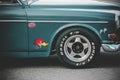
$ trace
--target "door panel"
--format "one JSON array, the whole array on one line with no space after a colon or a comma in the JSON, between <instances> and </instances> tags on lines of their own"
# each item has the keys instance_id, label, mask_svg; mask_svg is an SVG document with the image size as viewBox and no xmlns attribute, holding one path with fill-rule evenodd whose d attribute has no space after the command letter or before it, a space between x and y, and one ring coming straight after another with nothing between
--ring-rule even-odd
<instances>
[{"instance_id":1,"label":"door panel","mask_svg":"<svg viewBox=\"0 0 120 80\"><path fill-rule=\"evenodd\" d=\"M45 11L42 11L40 6L37 6L37 8L32 6L32 4L30 7L26 9L28 17L28 24L31 24L32 23L36 25L33 27L29 27L28 32L29 30L29 51L32 52L32 53L28 55L36 54L37 56L37 53L33 53L34 52L41 52L39 53L42 57L42 53L45 54L47 54L43 52L47 52L50 48L50 44L49 46L50 38L52 33L51 29L52 31L53 29L49 27L53 25L48 23L47 23L35 22L37 21L42 20L47 18L45 17L43 12ZM37 38L41 38L42 39L47 43L49 44L45 46L38 46L34 44L34 42ZM47 19L49 18L48 16ZM36 21L34 22L31 21ZM49 14L48 12L47 14Z\"/></svg>"},{"instance_id":2,"label":"door panel","mask_svg":"<svg viewBox=\"0 0 120 80\"><path fill-rule=\"evenodd\" d=\"M10 51L12 52L19 51L23 52L28 51L28 34L27 30L28 32L27 23L27 17L25 13L25 11L19 4L11 5L13 4L6 5L2 5L4 4L0 5L0 51L5 52L10 52Z\"/></svg>"}]
</instances>

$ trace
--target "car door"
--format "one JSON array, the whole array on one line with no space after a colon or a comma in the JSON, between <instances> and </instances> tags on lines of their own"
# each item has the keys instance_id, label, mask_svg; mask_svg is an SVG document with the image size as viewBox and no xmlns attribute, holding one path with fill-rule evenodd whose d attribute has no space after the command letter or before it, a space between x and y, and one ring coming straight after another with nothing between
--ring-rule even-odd
<instances>
[{"instance_id":1,"label":"car door","mask_svg":"<svg viewBox=\"0 0 120 80\"><path fill-rule=\"evenodd\" d=\"M41 20L46 20L47 18L47 21L49 17L47 15L50 15L48 14L52 12L45 11L41 9L43 7L39 5L34 5L35 2L39 2L35 0L29 0L28 2L29 6L30 7L26 8L26 12L28 17L28 24L29 30L28 28L29 34L29 56L30 56L34 57L32 56L40 57L38 56L43 57L48 56L50 52L49 53L50 49L50 37L52 37L51 35L54 29L53 29L48 26L52 26L52 24L39 22ZM44 15L45 13L46 15Z\"/></svg>"},{"instance_id":2,"label":"car door","mask_svg":"<svg viewBox=\"0 0 120 80\"><path fill-rule=\"evenodd\" d=\"M30 5L30 7L26 9L27 14L28 18L28 24L29 30L28 28L29 34L29 55L32 56L30 55L35 56L35 55L39 56L36 54L40 54L41 57L42 53L46 56L46 55L48 52L46 51L48 51L50 45L48 45L48 44L50 40L49 39L51 38L48 38L52 36L50 36L51 32L50 34L51 29L50 28L48 32L48 28L49 24L38 22L37 21L41 20L45 17L41 15L42 16L38 16L44 11L39 10L39 7L37 8L32 5ZM37 44L36 42L39 41L41 42ZM46 54L43 52L47 52Z\"/></svg>"},{"instance_id":3,"label":"car door","mask_svg":"<svg viewBox=\"0 0 120 80\"><path fill-rule=\"evenodd\" d=\"M28 51L28 34L27 30L28 32L27 23L27 17L25 11L25 9L16 1L18 0L14 1L16 0L0 0L0 52L24 52Z\"/></svg>"}]
</instances>

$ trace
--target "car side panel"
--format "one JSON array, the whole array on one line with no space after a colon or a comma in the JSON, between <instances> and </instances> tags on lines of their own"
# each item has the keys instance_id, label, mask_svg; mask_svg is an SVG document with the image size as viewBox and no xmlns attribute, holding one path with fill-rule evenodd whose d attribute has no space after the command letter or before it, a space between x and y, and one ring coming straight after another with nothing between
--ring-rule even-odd
<instances>
[{"instance_id":1,"label":"car side panel","mask_svg":"<svg viewBox=\"0 0 120 80\"><path fill-rule=\"evenodd\" d=\"M25 11L19 4L14 5L10 4L12 5L8 4L10 5L0 5L0 50L1 54L3 52L27 52L28 50L28 32L27 21L27 17Z\"/></svg>"},{"instance_id":2,"label":"car side panel","mask_svg":"<svg viewBox=\"0 0 120 80\"><path fill-rule=\"evenodd\" d=\"M29 28L29 47L30 55L34 55L35 57L35 54L31 52L35 52L40 56L42 53L46 52L46 56L48 56L50 53L52 45L54 38L57 34L58 33L62 30L66 28L75 26L82 27L86 27L84 28L89 29L97 34L100 38L103 43L109 43L113 41L111 40L109 40L108 37L108 33L111 33L115 31L115 25L114 18L115 20L115 15L110 13L87 11L73 11L72 9L66 10L64 10L64 6L62 6L62 10L60 6L44 6L36 5L38 6L31 5L30 7L26 9L26 10L28 17L28 24L32 22L33 24L34 22L35 26L34 28ZM38 38L42 38L49 44L45 47L39 47L34 44L34 40ZM100 34L100 30L106 28L107 28L107 32L104 34ZM103 21L103 23L99 23L99 21ZM107 23L104 23L104 21L107 21ZM41 52L39 53L36 52ZM97 22L98 20L98 24ZM67 25L69 26L66 26ZM99 33L96 33L97 32Z\"/></svg>"}]
</instances>

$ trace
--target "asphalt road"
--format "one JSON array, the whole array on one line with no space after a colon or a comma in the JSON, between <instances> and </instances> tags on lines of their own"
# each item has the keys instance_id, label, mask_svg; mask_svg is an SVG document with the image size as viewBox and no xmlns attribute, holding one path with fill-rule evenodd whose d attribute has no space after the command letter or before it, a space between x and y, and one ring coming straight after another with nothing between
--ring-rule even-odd
<instances>
[{"instance_id":1,"label":"asphalt road","mask_svg":"<svg viewBox=\"0 0 120 80\"><path fill-rule=\"evenodd\" d=\"M86 68L76 69L71 69L64 66L60 63L56 56L47 58L24 59L20 59L6 58L0 59L0 80L120 80L120 55L119 55L113 54L115 55L104 55L100 56L100 60L99 58L95 63L93 63Z\"/></svg>"}]
</instances>

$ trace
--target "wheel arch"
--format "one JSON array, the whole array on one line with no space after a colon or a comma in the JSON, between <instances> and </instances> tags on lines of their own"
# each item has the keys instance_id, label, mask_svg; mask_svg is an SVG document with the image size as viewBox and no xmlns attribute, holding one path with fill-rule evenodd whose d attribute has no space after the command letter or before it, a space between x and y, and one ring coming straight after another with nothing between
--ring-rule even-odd
<instances>
[{"instance_id":1,"label":"wheel arch","mask_svg":"<svg viewBox=\"0 0 120 80\"><path fill-rule=\"evenodd\" d=\"M91 26L86 24L69 24L65 25L59 28L55 33L52 38L51 49L50 48L51 52L51 55L54 50L55 52L54 48L55 50L55 46L54 46L56 43L59 35L64 31L71 28L82 28L86 29L90 31L94 34L95 34L95 35L97 38L101 46L101 39L102 41L100 34L99 36L99 32L97 32L97 30ZM53 51L52 52L52 50L53 50Z\"/></svg>"}]
</instances>

